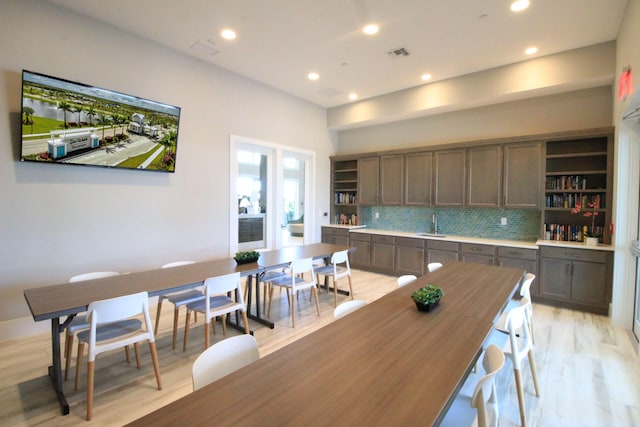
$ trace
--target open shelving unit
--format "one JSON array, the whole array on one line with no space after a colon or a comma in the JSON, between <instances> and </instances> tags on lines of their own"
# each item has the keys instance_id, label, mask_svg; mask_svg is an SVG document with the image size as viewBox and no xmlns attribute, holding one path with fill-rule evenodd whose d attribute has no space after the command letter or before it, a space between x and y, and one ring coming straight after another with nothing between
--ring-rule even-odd
<instances>
[{"instance_id":1,"label":"open shelving unit","mask_svg":"<svg viewBox=\"0 0 640 427\"><path fill-rule=\"evenodd\" d=\"M611 220L612 158L612 135L602 135L569 139L551 140L546 143L545 168L545 196L542 220L542 235L545 239L568 241L583 241L585 232L595 232L600 234L600 242L610 243L608 226ZM583 216L587 213L595 214L595 218ZM574 212L579 206L580 212ZM592 231L592 219L595 229Z\"/></svg>"},{"instance_id":2,"label":"open shelving unit","mask_svg":"<svg viewBox=\"0 0 640 427\"><path fill-rule=\"evenodd\" d=\"M338 224L358 225L358 197L357 193L358 183L358 159L350 159L348 160L337 160L332 163L332 172L331 176L332 180L331 187L333 190L333 197L331 215L331 223Z\"/></svg>"}]
</instances>

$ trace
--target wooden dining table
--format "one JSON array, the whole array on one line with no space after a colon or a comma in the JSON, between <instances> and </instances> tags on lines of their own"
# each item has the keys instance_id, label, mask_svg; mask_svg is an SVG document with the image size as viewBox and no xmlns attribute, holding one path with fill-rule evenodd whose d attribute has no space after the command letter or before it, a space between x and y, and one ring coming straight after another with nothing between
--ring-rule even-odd
<instances>
[{"instance_id":1,"label":"wooden dining table","mask_svg":"<svg viewBox=\"0 0 640 427\"><path fill-rule=\"evenodd\" d=\"M35 321L51 320L52 364L48 369L63 415L69 414L69 407L64 395L60 343L60 335L75 316L86 310L90 302L146 291L152 296L193 288L208 278L238 272L243 276L257 279L250 283L250 288L255 288L256 301L255 312L248 305L247 312L249 318L272 327L273 323L263 317L260 308L259 277L266 271L287 266L292 260L302 258L327 258L334 252L350 249L348 246L318 243L261 252L257 262L239 265L232 257L205 261L166 269L161 268L72 283L64 283L24 290L24 296Z\"/></svg>"},{"instance_id":2,"label":"wooden dining table","mask_svg":"<svg viewBox=\"0 0 640 427\"><path fill-rule=\"evenodd\" d=\"M425 275L408 285L397 289L360 309L196 391L133 422L130 426L176 425L186 423L192 426L301 426L305 425L324 426L427 426L439 424L480 354L483 346L499 315L516 291L524 275L524 270L452 261L440 269ZM426 313L418 311L410 296L414 290L427 284L436 284L443 288L445 294L437 307Z\"/></svg>"}]
</instances>

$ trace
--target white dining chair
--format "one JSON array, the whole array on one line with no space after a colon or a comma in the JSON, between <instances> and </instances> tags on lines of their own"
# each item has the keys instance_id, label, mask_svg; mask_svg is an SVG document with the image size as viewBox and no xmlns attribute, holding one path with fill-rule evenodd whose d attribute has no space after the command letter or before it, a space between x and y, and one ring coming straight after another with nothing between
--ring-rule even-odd
<instances>
[{"instance_id":1,"label":"white dining chair","mask_svg":"<svg viewBox=\"0 0 640 427\"><path fill-rule=\"evenodd\" d=\"M71 364L71 356L73 348L74 337L77 332L89 328L89 323L85 312L75 316L71 322L68 325L65 331L65 347L64 351L65 363L65 370L64 379L68 381ZM72 276L68 281L72 283L109 277L118 276L119 272L107 271L103 271L99 272L93 272ZM129 362L129 357L128 352L125 348L125 354L127 362Z\"/></svg>"},{"instance_id":2,"label":"white dining chair","mask_svg":"<svg viewBox=\"0 0 640 427\"><path fill-rule=\"evenodd\" d=\"M201 353L195 361L192 368L192 376L193 390L195 391L214 381L258 360L259 356L258 344L255 338L249 334L244 334L224 339L216 343Z\"/></svg>"},{"instance_id":3,"label":"white dining chair","mask_svg":"<svg viewBox=\"0 0 640 427\"><path fill-rule=\"evenodd\" d=\"M272 303L274 286L285 288L291 295L291 299L292 327L295 327L295 310L298 291L306 289L311 289L315 298L316 311L318 316L320 316L316 276L314 271L312 258L305 258L292 261L289 268L289 273L284 276L274 279L269 282L270 286L269 295L268 318L270 316Z\"/></svg>"},{"instance_id":4,"label":"white dining chair","mask_svg":"<svg viewBox=\"0 0 640 427\"><path fill-rule=\"evenodd\" d=\"M201 283L195 285L193 289L186 290L178 292L159 295L157 304L155 328L154 333L158 335L158 328L161 312L162 304L164 299L173 304L174 308L172 349L176 349L177 333L180 307L186 306L187 304L204 299L203 292L195 287L201 286ZM162 269L173 268L196 263L193 261L177 261L162 265ZM197 315L194 315L194 321L197 320Z\"/></svg>"},{"instance_id":5,"label":"white dining chair","mask_svg":"<svg viewBox=\"0 0 640 427\"><path fill-rule=\"evenodd\" d=\"M184 335L183 350L186 350L189 329L190 315L193 312L201 312L204 316L205 349L210 347L210 324L215 334L215 320L217 316L222 316L222 322L223 334L226 335L226 315L240 310L242 316L246 334L250 333L246 309L240 282L240 272L220 276L208 278L204 281L203 292L205 298L186 305L187 312Z\"/></svg>"},{"instance_id":6,"label":"white dining chair","mask_svg":"<svg viewBox=\"0 0 640 427\"><path fill-rule=\"evenodd\" d=\"M397 283L399 287L401 287L405 286L414 281L418 278L414 275L403 275L397 278Z\"/></svg>"},{"instance_id":7,"label":"white dining chair","mask_svg":"<svg viewBox=\"0 0 640 427\"><path fill-rule=\"evenodd\" d=\"M499 415L498 398L495 383L495 377L499 371L503 368L505 361L505 356L501 349L495 345L491 344L487 348L484 354L483 361L483 366L486 374L477 381L473 392L470 396L460 392L446 414L440 425L442 427L465 427L469 426L486 427L498 427L499 423Z\"/></svg>"},{"instance_id":8,"label":"white dining chair","mask_svg":"<svg viewBox=\"0 0 640 427\"><path fill-rule=\"evenodd\" d=\"M443 266L443 264L439 262L432 262L427 265L428 272L432 272L435 271Z\"/></svg>"},{"instance_id":9,"label":"white dining chair","mask_svg":"<svg viewBox=\"0 0 640 427\"><path fill-rule=\"evenodd\" d=\"M367 302L363 300L349 300L351 301L346 301L342 303L335 307L334 312L334 319L338 319L343 317L367 305Z\"/></svg>"},{"instance_id":10,"label":"white dining chair","mask_svg":"<svg viewBox=\"0 0 640 427\"><path fill-rule=\"evenodd\" d=\"M330 276L332 278L334 295L334 307L338 306L337 305L338 279L346 277L348 281L351 298L353 301L353 294L351 273L348 256L348 250L344 250L342 251L334 252L331 257L330 264L319 267L314 267L314 270L317 276L324 276L327 283ZM327 293L328 291L328 282L327 284Z\"/></svg>"},{"instance_id":11,"label":"white dining chair","mask_svg":"<svg viewBox=\"0 0 640 427\"><path fill-rule=\"evenodd\" d=\"M78 390L81 367L85 344L88 345L86 418L90 420L92 415L95 361L97 355L117 348L134 345L137 365L140 369L138 342L148 341L158 390L162 389L160 374L152 322L149 313L149 301L147 291L134 294L97 301L90 303L87 311L87 315L90 325L89 329L78 333L78 348L76 370L75 389ZM141 315L143 320L139 320Z\"/></svg>"},{"instance_id":12,"label":"white dining chair","mask_svg":"<svg viewBox=\"0 0 640 427\"><path fill-rule=\"evenodd\" d=\"M509 332L509 339L503 349L504 354L511 359L513 366L519 407L522 427L526 427L526 417L524 395L524 391L521 373L523 360L527 357L532 377L536 396L540 397L535 361L533 351L533 344L526 316L527 306L531 303L528 299L522 298L519 306L511 309L506 318L505 324L506 328Z\"/></svg>"},{"instance_id":13,"label":"white dining chair","mask_svg":"<svg viewBox=\"0 0 640 427\"><path fill-rule=\"evenodd\" d=\"M531 301L531 293L530 289L532 284L536 277L533 273L527 273L524 278L523 282L520 289L520 297L529 301L525 312L526 316L526 320L529 326L529 330L531 334L531 340L535 345L535 340L533 330L533 323L532 319L533 313L533 309ZM495 325L495 329L503 333L508 334L509 332L506 327L506 318L510 310L516 307L520 304L520 300L515 300L511 299L504 310Z\"/></svg>"}]
</instances>

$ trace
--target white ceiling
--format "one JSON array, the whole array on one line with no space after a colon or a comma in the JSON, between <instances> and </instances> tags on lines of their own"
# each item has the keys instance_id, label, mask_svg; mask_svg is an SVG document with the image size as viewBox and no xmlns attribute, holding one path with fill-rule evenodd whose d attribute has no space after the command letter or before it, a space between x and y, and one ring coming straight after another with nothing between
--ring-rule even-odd
<instances>
[{"instance_id":1,"label":"white ceiling","mask_svg":"<svg viewBox=\"0 0 640 427\"><path fill-rule=\"evenodd\" d=\"M539 48L537 57L616 39L627 0L532 0L528 10L515 14L509 8L511 0L162 0L111 0L107 1L67 0L48 0L54 3L276 88L323 107L330 107L349 103L348 94L354 92L364 99L424 84L419 77L427 72L433 76L431 82L529 59L522 51L533 44ZM379 24L380 32L372 37L363 34L361 28L370 21ZM232 27L238 35L235 41L221 39L220 30ZM411 53L408 57L392 58L387 52L403 47ZM311 70L320 73L320 80L310 82L306 76Z\"/></svg>"}]
</instances>

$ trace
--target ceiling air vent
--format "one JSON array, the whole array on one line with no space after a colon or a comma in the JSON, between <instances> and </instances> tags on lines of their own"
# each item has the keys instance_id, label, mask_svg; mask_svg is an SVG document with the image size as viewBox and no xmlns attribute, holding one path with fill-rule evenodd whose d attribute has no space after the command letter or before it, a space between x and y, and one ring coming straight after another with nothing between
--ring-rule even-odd
<instances>
[{"instance_id":1,"label":"ceiling air vent","mask_svg":"<svg viewBox=\"0 0 640 427\"><path fill-rule=\"evenodd\" d=\"M397 58L406 57L410 55L409 51L405 48L397 48L387 52L389 56L393 58Z\"/></svg>"}]
</instances>

